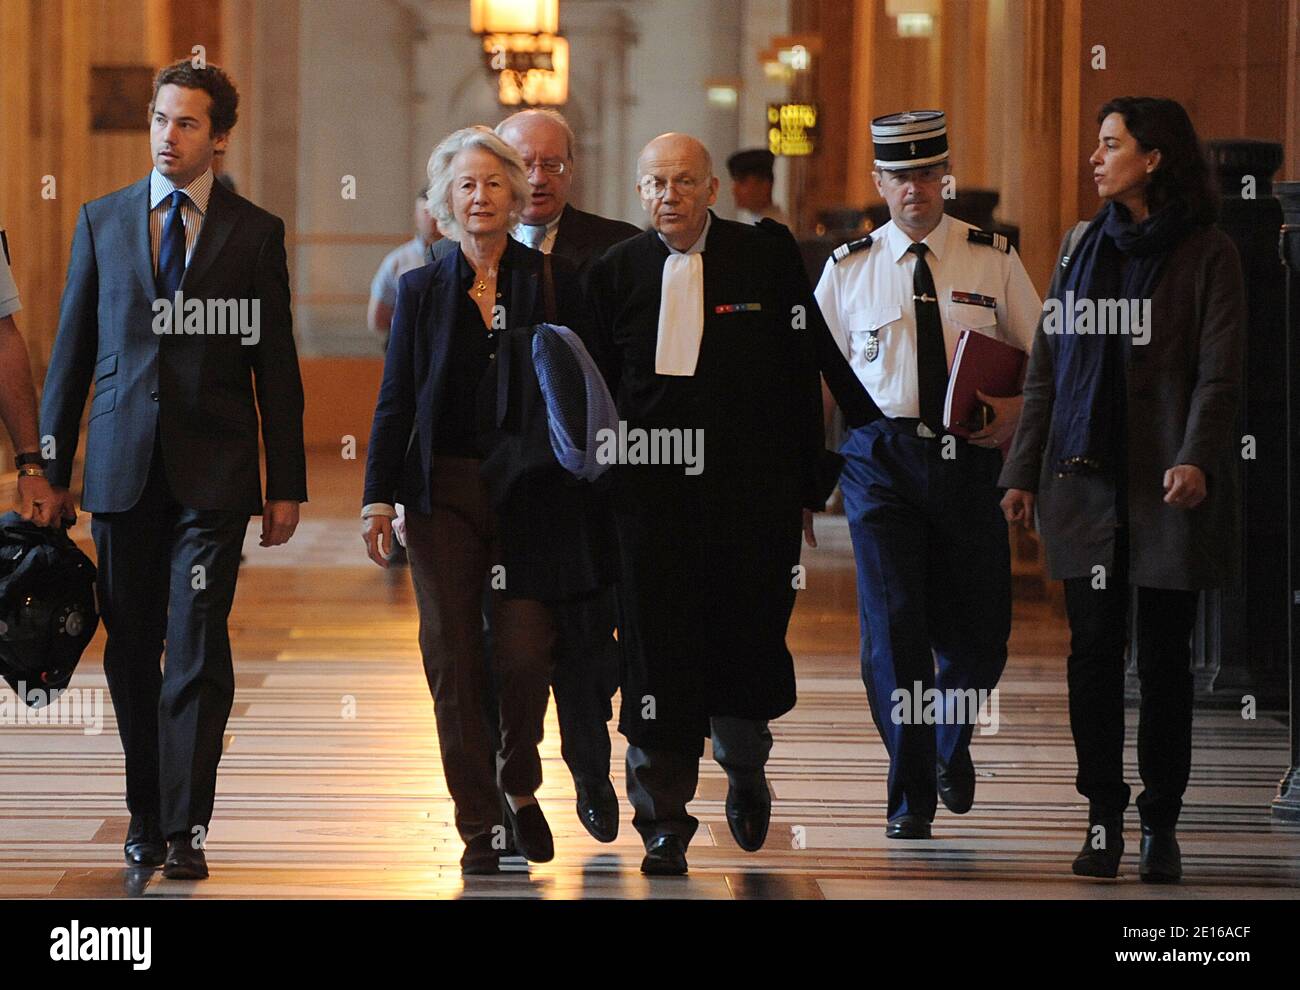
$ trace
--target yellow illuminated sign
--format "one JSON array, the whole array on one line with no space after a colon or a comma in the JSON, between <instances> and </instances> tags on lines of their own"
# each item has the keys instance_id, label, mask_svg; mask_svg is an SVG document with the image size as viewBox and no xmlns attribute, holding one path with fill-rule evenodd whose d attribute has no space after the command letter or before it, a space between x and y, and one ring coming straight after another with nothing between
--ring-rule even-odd
<instances>
[{"instance_id":1,"label":"yellow illuminated sign","mask_svg":"<svg viewBox=\"0 0 1300 990\"><path fill-rule=\"evenodd\" d=\"M769 104L767 114L769 149L774 155L789 157L800 157L812 155L816 149L818 121L818 107L814 104L790 104Z\"/></svg>"}]
</instances>

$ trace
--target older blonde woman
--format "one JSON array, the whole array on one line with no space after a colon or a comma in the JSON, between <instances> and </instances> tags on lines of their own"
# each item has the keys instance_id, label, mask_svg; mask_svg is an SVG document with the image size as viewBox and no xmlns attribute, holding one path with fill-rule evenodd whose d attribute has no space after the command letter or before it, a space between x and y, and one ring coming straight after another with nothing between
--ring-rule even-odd
<instances>
[{"instance_id":1,"label":"older blonde woman","mask_svg":"<svg viewBox=\"0 0 1300 990\"><path fill-rule=\"evenodd\" d=\"M503 842L501 794L519 851L532 862L552 859L553 837L534 795L543 780L538 752L550 683L555 626L551 604L557 599L589 592L602 583L567 485L558 466L531 475L494 505L481 474L485 441L482 407L496 398L498 348L508 343L507 332L545 320L543 256L508 235L529 199L527 178L518 154L486 127L460 129L438 144L429 161L429 207L443 232L458 243L457 250L400 278L383 378L370 438L363 507L363 534L370 558L384 568L391 553L393 504L406 505L407 544L420 619L419 641L435 710L442 760L465 850L460 864L466 874L496 873ZM582 305L576 275L557 258L553 278L556 322L577 326ZM489 715L483 615L485 588L489 591L497 711ZM500 745L492 743L491 717L498 718Z\"/></svg>"}]
</instances>

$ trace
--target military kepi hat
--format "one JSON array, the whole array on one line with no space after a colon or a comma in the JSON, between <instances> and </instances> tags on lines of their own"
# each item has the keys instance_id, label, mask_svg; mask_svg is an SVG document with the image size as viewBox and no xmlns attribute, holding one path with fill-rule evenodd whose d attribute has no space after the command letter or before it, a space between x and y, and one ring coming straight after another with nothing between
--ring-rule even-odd
<instances>
[{"instance_id":1,"label":"military kepi hat","mask_svg":"<svg viewBox=\"0 0 1300 990\"><path fill-rule=\"evenodd\" d=\"M727 164L729 172L733 178L740 178L750 176L759 176L771 180L774 176L774 165L775 157L772 152L766 149L747 149L736 152L728 159Z\"/></svg>"},{"instance_id":2,"label":"military kepi hat","mask_svg":"<svg viewBox=\"0 0 1300 990\"><path fill-rule=\"evenodd\" d=\"M926 167L948 159L948 143L945 113L939 110L914 110L878 117L872 120L871 127L874 151L874 164L878 170L899 170Z\"/></svg>"}]
</instances>

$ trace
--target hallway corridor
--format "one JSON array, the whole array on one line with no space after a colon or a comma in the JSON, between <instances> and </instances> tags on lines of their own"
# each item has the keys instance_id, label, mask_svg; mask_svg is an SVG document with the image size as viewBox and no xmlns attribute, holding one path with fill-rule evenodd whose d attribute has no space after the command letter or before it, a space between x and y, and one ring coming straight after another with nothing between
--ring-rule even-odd
<instances>
[{"instance_id":1,"label":"hallway corridor","mask_svg":"<svg viewBox=\"0 0 1300 990\"><path fill-rule=\"evenodd\" d=\"M99 696L102 732L81 724L15 725L12 693L1 696L0 753L0 897L361 898L977 898L1295 898L1300 890L1300 829L1273 824L1267 807L1286 764L1286 722L1272 712L1246 722L1236 710L1197 710L1192 781L1180 831L1187 879L1181 886L1153 887L1136 879L1138 828L1133 808L1126 822L1128 850L1118 882L1093 882L1072 877L1068 866L1082 839L1087 810L1073 787L1074 759L1066 712L1064 624L1044 601L1017 600L1010 662L1001 684L997 734L976 735L973 752L978 774L975 808L965 817L939 811L932 841L901 843L883 838L886 756L871 721L858 670L852 551L843 517L817 517L820 548L804 551L808 574L789 638L799 677L798 707L773 725L776 740L768 775L775 801L766 849L750 855L733 844L724 817L725 775L706 757L693 812L703 824L691 846L689 877L649 879L638 873L641 851L623 792L621 736L614 735L614 778L623 806L619 839L608 846L589 838L574 816L572 783L562 763L552 704L543 749L545 782L539 796L557 839L555 861L530 868L508 859L500 876L461 880L460 848L439 763L432 709L417 651L415 603L406 569L383 573L365 559L354 510L362 465L315 451L301 529L287 548L260 550L253 526L232 620L237 686L207 851L213 875L205 882L164 881L159 871L134 888L125 879L120 846L127 826L121 751L102 673L102 629L72 683L85 699ZM1137 789L1133 710L1129 711L1128 781ZM89 537L84 513L74 534Z\"/></svg>"}]
</instances>

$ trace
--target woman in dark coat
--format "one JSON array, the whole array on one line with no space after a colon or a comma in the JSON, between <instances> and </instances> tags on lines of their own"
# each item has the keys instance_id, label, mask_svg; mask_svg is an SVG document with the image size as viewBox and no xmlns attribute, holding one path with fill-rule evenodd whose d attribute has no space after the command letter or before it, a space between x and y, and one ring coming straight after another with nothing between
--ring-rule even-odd
<instances>
[{"instance_id":1,"label":"woman in dark coat","mask_svg":"<svg viewBox=\"0 0 1300 990\"><path fill-rule=\"evenodd\" d=\"M1178 881L1182 864L1175 829L1190 771L1193 685L1190 669L1190 640L1199 590L1219 587L1231 578L1230 538L1238 511L1235 438L1244 318L1243 284L1239 259L1231 239L1212 225L1218 201L1191 122L1181 105L1168 99L1117 98L1100 108L1099 145L1089 160L1104 208L1066 236L1030 358L1020 424L1000 480L1007 520L1032 526L1035 516L1046 547L1050 576L1063 581L1071 635L1068 680L1071 725L1078 762L1077 788L1089 801L1089 831L1072 871L1083 876L1116 877L1123 848L1122 821L1131 794L1123 779L1125 651L1130 601L1136 588L1137 661L1141 687L1138 756L1144 790L1137 800L1142 829L1140 876L1145 881ZM1121 299L1132 320L1119 321Z\"/></svg>"},{"instance_id":2,"label":"woman in dark coat","mask_svg":"<svg viewBox=\"0 0 1300 990\"><path fill-rule=\"evenodd\" d=\"M460 864L466 874L496 873L504 843L503 813L523 856L541 863L553 858L553 837L534 795L542 780L538 751L548 699L555 637L554 603L591 593L607 583L587 487L566 476L553 458L525 472L514 454L531 450L510 439L536 423L538 396L520 394L528 365L527 328L545 321L580 327L582 300L575 271L556 258L548 295L546 258L509 236L530 191L519 155L484 126L457 130L436 148L429 162L430 207L443 231L460 243L456 250L400 279L381 389L372 427L363 502L363 533L370 559L387 568L395 503L405 505L407 547L420 617L420 649L433 698L442 760L465 852ZM483 609L486 587L491 608L491 658L499 710L490 714ZM497 369L513 366L515 374L502 377Z\"/></svg>"}]
</instances>

